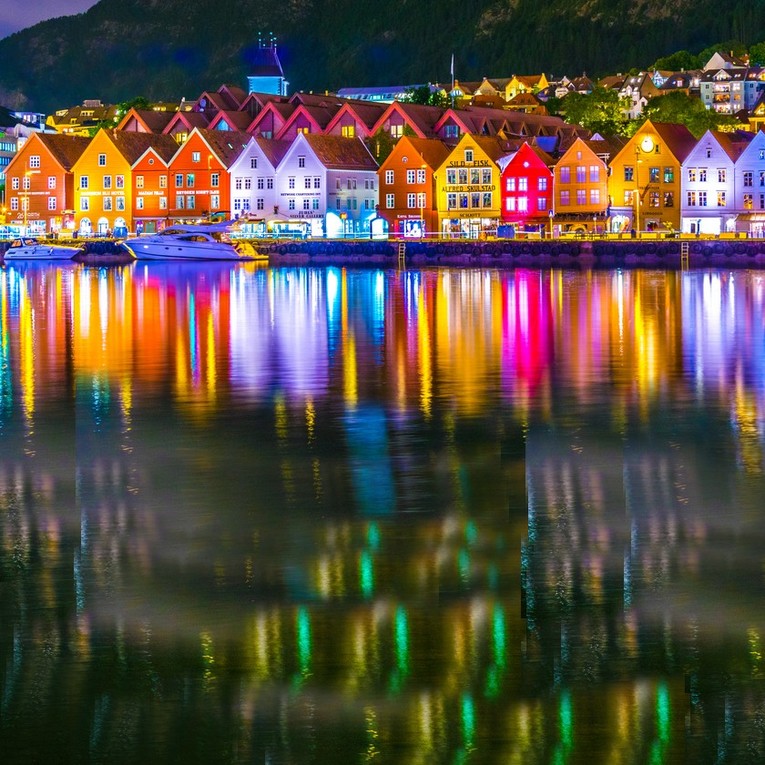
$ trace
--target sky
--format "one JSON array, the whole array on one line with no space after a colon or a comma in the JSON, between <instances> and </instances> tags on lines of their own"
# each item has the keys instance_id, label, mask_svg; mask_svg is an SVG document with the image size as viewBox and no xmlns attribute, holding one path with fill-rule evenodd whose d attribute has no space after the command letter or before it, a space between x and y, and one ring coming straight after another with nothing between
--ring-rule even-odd
<instances>
[{"instance_id":1,"label":"sky","mask_svg":"<svg viewBox=\"0 0 765 765\"><path fill-rule=\"evenodd\" d=\"M49 18L79 13L84 11L96 4L97 0L0 0L0 38L4 37Z\"/></svg>"}]
</instances>

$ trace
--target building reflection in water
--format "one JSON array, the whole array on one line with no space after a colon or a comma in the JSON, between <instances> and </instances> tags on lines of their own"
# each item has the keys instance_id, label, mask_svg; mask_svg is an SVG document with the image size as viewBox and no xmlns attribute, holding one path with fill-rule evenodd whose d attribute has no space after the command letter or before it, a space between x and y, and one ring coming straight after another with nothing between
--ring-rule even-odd
<instances>
[{"instance_id":1,"label":"building reflection in water","mask_svg":"<svg viewBox=\"0 0 765 765\"><path fill-rule=\"evenodd\" d=\"M721 272L272 269L227 264L151 264L112 268L11 266L0 272L0 468L2 564L0 730L16 761L366 762L415 763L737 762L765 750L762 607L763 281L757 272Z\"/></svg>"}]
</instances>

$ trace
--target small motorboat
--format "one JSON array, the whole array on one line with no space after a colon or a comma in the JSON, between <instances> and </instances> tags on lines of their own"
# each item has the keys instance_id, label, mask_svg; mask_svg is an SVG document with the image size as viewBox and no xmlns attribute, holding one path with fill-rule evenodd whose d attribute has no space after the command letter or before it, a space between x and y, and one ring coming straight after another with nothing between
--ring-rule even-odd
<instances>
[{"instance_id":1,"label":"small motorboat","mask_svg":"<svg viewBox=\"0 0 765 765\"><path fill-rule=\"evenodd\" d=\"M178 225L171 226L154 235L146 235L126 240L122 243L139 261L152 260L250 260L260 257L252 244L245 241L238 241L231 238L232 224L228 221L219 223Z\"/></svg>"},{"instance_id":2,"label":"small motorboat","mask_svg":"<svg viewBox=\"0 0 765 765\"><path fill-rule=\"evenodd\" d=\"M85 250L82 246L68 245L47 241L32 237L22 237L12 241L9 248L3 255L3 261L32 260L70 260Z\"/></svg>"}]
</instances>

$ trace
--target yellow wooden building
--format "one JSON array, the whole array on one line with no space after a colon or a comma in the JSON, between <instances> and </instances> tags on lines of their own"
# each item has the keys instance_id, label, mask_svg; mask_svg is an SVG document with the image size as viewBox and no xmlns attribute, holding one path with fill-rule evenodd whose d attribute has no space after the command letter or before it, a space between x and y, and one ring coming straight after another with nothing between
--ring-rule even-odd
<instances>
[{"instance_id":1,"label":"yellow wooden building","mask_svg":"<svg viewBox=\"0 0 765 765\"><path fill-rule=\"evenodd\" d=\"M500 169L498 162L506 152L498 139L465 134L433 174L438 213L438 224L441 235L451 237L475 237L495 232L501 216Z\"/></svg>"},{"instance_id":2,"label":"yellow wooden building","mask_svg":"<svg viewBox=\"0 0 765 765\"><path fill-rule=\"evenodd\" d=\"M696 144L696 139L684 125L669 123L654 123L649 120L641 126L611 161L609 181L610 210L609 229L613 232L648 231L662 232L679 230L681 219L681 164Z\"/></svg>"}]
</instances>

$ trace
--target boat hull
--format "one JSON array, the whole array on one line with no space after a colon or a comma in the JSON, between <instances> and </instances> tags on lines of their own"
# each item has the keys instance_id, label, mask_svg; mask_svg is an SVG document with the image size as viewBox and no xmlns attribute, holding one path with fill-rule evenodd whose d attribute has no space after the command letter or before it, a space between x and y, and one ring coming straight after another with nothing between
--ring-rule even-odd
<instances>
[{"instance_id":1,"label":"boat hull","mask_svg":"<svg viewBox=\"0 0 765 765\"><path fill-rule=\"evenodd\" d=\"M70 260L83 251L82 247L73 247L54 245L42 245L35 245L9 248L3 255L4 261L33 260L47 261L54 260Z\"/></svg>"},{"instance_id":2,"label":"boat hull","mask_svg":"<svg viewBox=\"0 0 765 765\"><path fill-rule=\"evenodd\" d=\"M155 260L171 260L178 261L197 260L234 261L251 259L251 255L241 255L234 246L220 243L200 243L192 243L176 244L172 242L153 242L143 239L125 240L124 246L128 248L138 261Z\"/></svg>"}]
</instances>

